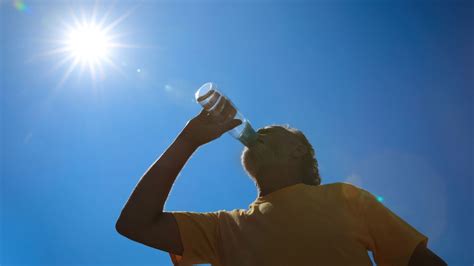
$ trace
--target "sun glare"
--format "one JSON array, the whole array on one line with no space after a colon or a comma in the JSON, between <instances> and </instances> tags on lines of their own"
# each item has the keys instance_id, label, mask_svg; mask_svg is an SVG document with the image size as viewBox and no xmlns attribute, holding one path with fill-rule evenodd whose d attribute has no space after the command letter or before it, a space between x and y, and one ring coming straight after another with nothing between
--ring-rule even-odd
<instances>
[{"instance_id":1,"label":"sun glare","mask_svg":"<svg viewBox=\"0 0 474 266\"><path fill-rule=\"evenodd\" d=\"M89 64L93 63L97 63L107 57L109 54L111 46L110 38L105 31L97 25L91 24L85 24L73 29L69 32L66 44L67 48L72 55L77 60L81 63L85 63Z\"/></svg>"},{"instance_id":2,"label":"sun glare","mask_svg":"<svg viewBox=\"0 0 474 266\"><path fill-rule=\"evenodd\" d=\"M63 32L58 40L52 42L58 45L50 50L45 52L44 55L59 55L60 57L53 69L60 68L66 66L65 71L58 85L61 86L69 77L74 70L79 69L79 78L85 70L89 72L91 78L94 82L98 79L102 79L106 76L105 71L106 65L123 74L122 70L119 66L121 61L116 57L119 53L118 48L131 47L135 47L119 41L119 37L124 35L115 33L117 27L124 19L130 15L130 11L112 21L106 22L111 12L106 12L99 20L97 17L97 8L94 8L90 16L86 16L84 10L79 17L74 14L67 17L67 21L63 21Z\"/></svg>"}]
</instances>

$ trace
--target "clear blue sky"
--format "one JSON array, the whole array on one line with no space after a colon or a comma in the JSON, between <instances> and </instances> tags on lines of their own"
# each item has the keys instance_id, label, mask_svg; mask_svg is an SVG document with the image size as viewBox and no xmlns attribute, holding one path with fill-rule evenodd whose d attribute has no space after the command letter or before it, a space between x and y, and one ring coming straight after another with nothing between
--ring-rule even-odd
<instances>
[{"instance_id":1,"label":"clear blue sky","mask_svg":"<svg viewBox=\"0 0 474 266\"><path fill-rule=\"evenodd\" d=\"M146 1L102 2L99 6L98 18L108 12L107 23L131 11L113 30L128 47L115 47L111 53L117 69L104 63L103 76L92 79L87 70L81 74L77 68L60 84L70 64L57 65L66 54L44 55L63 37L64 25L72 20L71 12L90 14L94 2L27 1L13 5L10 1L2 0L0 4L1 152L1 265L48 265L52 264L111 265L170 265L168 254L128 240L116 233L114 226L121 209L141 175L172 141L188 120L200 111L193 99L194 91L204 82L215 81L256 128L273 123L287 123L302 130L316 149L323 183L350 182L384 198L384 204L429 238L429 247L452 265L473 265L473 100L474 42L472 2L436 1L418 2L382 1L254 2L222 1L190 2ZM212 211L224 209L246 208L256 197L256 189L240 165L241 144L227 134L197 151L179 176L166 205L166 210Z\"/></svg>"}]
</instances>

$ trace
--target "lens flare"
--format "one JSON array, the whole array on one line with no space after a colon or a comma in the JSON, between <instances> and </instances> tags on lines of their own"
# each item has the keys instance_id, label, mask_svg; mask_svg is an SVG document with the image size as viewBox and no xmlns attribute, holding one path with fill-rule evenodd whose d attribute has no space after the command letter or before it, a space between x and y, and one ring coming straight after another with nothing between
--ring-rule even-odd
<instances>
[{"instance_id":1,"label":"lens flare","mask_svg":"<svg viewBox=\"0 0 474 266\"><path fill-rule=\"evenodd\" d=\"M19 11L23 12L27 11L28 7L27 6L24 2L24 1L19 0L15 0L14 2L13 0L13 4L16 10L17 9Z\"/></svg>"}]
</instances>

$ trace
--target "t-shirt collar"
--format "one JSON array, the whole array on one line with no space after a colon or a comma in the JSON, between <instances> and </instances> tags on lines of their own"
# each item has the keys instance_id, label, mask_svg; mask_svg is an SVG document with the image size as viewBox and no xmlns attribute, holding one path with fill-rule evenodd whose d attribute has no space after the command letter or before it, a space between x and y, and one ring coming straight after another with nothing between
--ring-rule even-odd
<instances>
[{"instance_id":1,"label":"t-shirt collar","mask_svg":"<svg viewBox=\"0 0 474 266\"><path fill-rule=\"evenodd\" d=\"M258 204L264 202L269 202L276 199L276 198L281 197L301 187L306 186L306 184L302 183L297 183L292 185L291 185L281 188L263 196L261 196L257 197L253 204Z\"/></svg>"}]
</instances>

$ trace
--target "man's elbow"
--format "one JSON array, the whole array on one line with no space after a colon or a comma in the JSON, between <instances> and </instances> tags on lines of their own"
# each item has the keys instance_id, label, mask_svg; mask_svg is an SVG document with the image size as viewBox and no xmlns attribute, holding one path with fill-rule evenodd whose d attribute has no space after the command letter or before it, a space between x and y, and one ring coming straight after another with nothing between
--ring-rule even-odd
<instances>
[{"instance_id":1,"label":"man's elbow","mask_svg":"<svg viewBox=\"0 0 474 266\"><path fill-rule=\"evenodd\" d=\"M419 245L415 250L412 255L409 262L408 266L423 266L427 265L434 266L447 266L447 263L424 245Z\"/></svg>"},{"instance_id":2,"label":"man's elbow","mask_svg":"<svg viewBox=\"0 0 474 266\"><path fill-rule=\"evenodd\" d=\"M134 234L135 231L136 233L136 228L138 228L135 224L137 223L124 218L125 217L121 216L117 219L115 226L116 231L120 234L124 236L129 237Z\"/></svg>"},{"instance_id":3,"label":"man's elbow","mask_svg":"<svg viewBox=\"0 0 474 266\"><path fill-rule=\"evenodd\" d=\"M143 234L146 228L148 228L148 224L141 221L127 219L123 217L120 217L116 222L115 227L116 231L121 235L133 240L142 237Z\"/></svg>"},{"instance_id":4,"label":"man's elbow","mask_svg":"<svg viewBox=\"0 0 474 266\"><path fill-rule=\"evenodd\" d=\"M131 230L129 225L125 222L119 218L116 222L115 227L116 231L121 235L125 236L129 235Z\"/></svg>"}]
</instances>

